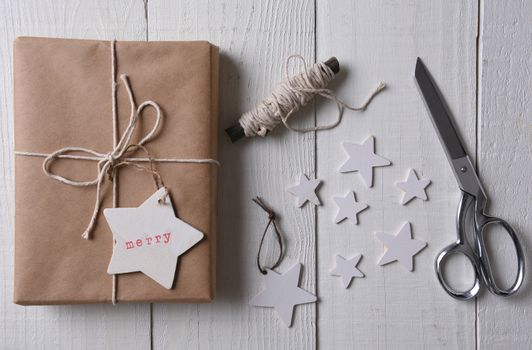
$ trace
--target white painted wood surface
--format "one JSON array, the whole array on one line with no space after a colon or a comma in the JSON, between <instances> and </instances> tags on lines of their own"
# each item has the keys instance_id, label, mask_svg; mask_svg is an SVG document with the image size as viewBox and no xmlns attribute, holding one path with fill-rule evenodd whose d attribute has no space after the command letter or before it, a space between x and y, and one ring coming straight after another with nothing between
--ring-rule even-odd
<instances>
[{"instance_id":1,"label":"white painted wood surface","mask_svg":"<svg viewBox=\"0 0 532 350\"><path fill-rule=\"evenodd\" d=\"M413 80L415 57L422 56L443 90L472 156L477 156L482 179L492 200L490 212L507 219L518 229L530 255L532 225L530 221L532 128L530 85L532 9L528 0L507 2L435 1L330 1L148 0L114 1L0 1L1 56L0 131L2 145L0 199L0 275L0 349L88 349L113 348L241 349L446 348L499 348L526 349L531 347L530 286L516 298L502 300L485 293L478 302L464 303L451 300L439 287L432 268L436 252L455 238L454 219L459 193ZM341 125L332 131L301 135L278 129L265 139L246 140L233 145L220 133L221 162L218 264L218 298L210 305L146 304L109 306L20 307L12 304L13 243L12 112L11 41L18 35L30 35L127 40L183 40L206 39L221 47L220 130L232 122L241 112L251 107L281 79L281 69L288 54L300 53L310 61L338 56L342 69L333 86L347 102L362 101L381 79L390 87L363 113L347 112ZM272 309L250 308L246 302L262 288L254 259L266 215L249 200L258 194L282 214L280 223L287 236L287 257L281 271L293 262L303 262L302 287L319 295L320 303L298 306L292 329L286 328ZM394 232L405 220L412 221L413 235L430 245L416 257L413 274L398 265L375 266L384 249L373 236L375 231ZM391 167L376 169L373 189L366 188L356 173L341 174L336 171L345 157L339 143L343 141L361 142L368 135L376 136L376 151L393 162ZM307 205L300 211L284 188L296 182L299 171L325 181L319 192L324 206L315 209ZM409 166L433 181L427 190L429 202L414 201L403 207L399 204L400 192L393 184L404 177ZM367 278L354 280L349 290L344 290L337 279L328 275L336 252L346 257L359 253L365 254L359 266ZM331 198L354 189L359 200L371 206L359 215L359 225L333 223L336 208ZM319 100L319 108L307 107L293 122L309 125L326 123L334 118L335 108ZM494 252L511 257L511 249L494 239ZM466 280L469 270L455 265L457 281Z\"/></svg>"},{"instance_id":2,"label":"white painted wood surface","mask_svg":"<svg viewBox=\"0 0 532 350\"><path fill-rule=\"evenodd\" d=\"M518 231L527 257L528 268L525 281L524 292L514 298L502 300L486 293L478 302L479 348L509 349L532 348L532 286L530 282L532 276L531 259L532 245L532 72L532 2L523 0L508 3L485 1L482 8L483 18L481 29L479 61L481 65L479 84L481 93L479 97L478 164L480 173L491 201L487 206L491 214L505 219ZM495 231L488 234L490 252L496 253L495 263L499 277L511 284L515 274L515 255L510 242L505 235L500 235Z\"/></svg>"},{"instance_id":3,"label":"white painted wood surface","mask_svg":"<svg viewBox=\"0 0 532 350\"><path fill-rule=\"evenodd\" d=\"M355 227L345 223L336 226L332 222L337 209L330 201L318 214L318 294L324 297L318 308L318 336L320 348L333 349L342 348L349 344L363 348L473 348L475 344L475 304L454 301L441 290L433 270L433 258L441 248L455 240L455 214L458 201L458 188L416 86L413 76L416 57L421 57L436 78L452 109L458 117L458 125L473 155L475 144L475 83L477 9L473 2L424 2L398 3L387 1L356 2L347 1L318 1L317 57L322 57L334 52L344 64L337 90L341 97L350 101L361 101L380 80L385 80L389 87L378 97L365 113L346 113L340 127L328 133L319 133L317 139L318 176L326 181L322 194L326 199L353 189L359 200L369 204L369 209L359 215L359 225ZM376 137L376 153L392 161L392 166L374 169L374 188L367 188L357 174L339 174L337 170L345 158L339 142L347 141L362 142L369 134ZM385 248L374 236L377 230L396 234L405 221L411 221L413 238L428 242L428 246L415 257L413 274L397 263L381 266L376 266ZM350 289L344 290L327 276L335 253L349 255L361 252L364 256L359 267L367 275L364 280L357 280ZM405 206L400 205L401 192L393 183L402 179L409 168L415 168L420 176L431 179L432 183L427 189L428 201L415 200ZM335 109L332 105L318 110L318 120L324 123L333 118Z\"/></svg>"}]
</instances>

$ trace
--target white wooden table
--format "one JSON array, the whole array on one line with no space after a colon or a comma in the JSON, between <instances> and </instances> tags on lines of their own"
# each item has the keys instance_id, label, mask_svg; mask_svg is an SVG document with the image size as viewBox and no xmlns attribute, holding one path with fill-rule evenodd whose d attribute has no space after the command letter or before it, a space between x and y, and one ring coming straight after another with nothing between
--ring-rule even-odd
<instances>
[{"instance_id":1,"label":"white wooden table","mask_svg":"<svg viewBox=\"0 0 532 350\"><path fill-rule=\"evenodd\" d=\"M0 58L1 62L0 119L1 156L0 161L0 277L0 349L286 349L404 348L523 349L532 348L532 290L528 275L523 292L507 301L484 292L477 301L458 302L444 294L432 272L435 253L455 238L455 212L460 194L412 78L416 56L422 57L438 80L491 198L490 212L510 221L519 232L527 256L532 252L531 180L532 170L532 2L527 0L499 1L298 0L280 1L132 0L128 1L0 0ZM209 40L221 48L220 139L221 163L217 299L210 305L137 304L23 307L12 304L13 270L13 183L12 40L19 35L131 40ZM389 85L365 113L347 113L338 129L318 133L298 134L280 128L264 139L248 140L232 146L221 130L260 99L281 79L282 65L290 53L300 53L310 61L338 56L342 71L333 86L345 101L360 102L381 79ZM262 287L254 258L266 216L249 199L260 194L282 214L280 223L287 236L287 256L280 270L295 262L303 262L302 285L319 296L319 303L297 307L292 329L286 328L272 309L251 308L247 303ZM374 188L366 188L356 174L339 174L337 170L344 158L341 141L361 142L367 135L375 135L377 151L394 162L391 167L376 170ZM412 222L414 236L430 245L416 257L413 274L398 265L376 266L384 247L373 237L376 231L394 231L405 221ZM323 206L298 209L285 188L295 182L300 171L325 181L319 192ZM393 183L405 176L408 168L416 168L418 174L431 179L428 202L415 201L404 207L398 204L400 194ZM360 226L332 223L336 208L331 197L355 190L358 199L371 207L360 215ZM365 254L359 267L366 275L346 290L329 274L336 252L345 256ZM292 121L306 126L333 120L336 108L320 100L316 107L307 108ZM506 279L514 266L508 240L490 234L490 247L498 257L497 272ZM453 263L456 283L471 277L471 269Z\"/></svg>"}]
</instances>

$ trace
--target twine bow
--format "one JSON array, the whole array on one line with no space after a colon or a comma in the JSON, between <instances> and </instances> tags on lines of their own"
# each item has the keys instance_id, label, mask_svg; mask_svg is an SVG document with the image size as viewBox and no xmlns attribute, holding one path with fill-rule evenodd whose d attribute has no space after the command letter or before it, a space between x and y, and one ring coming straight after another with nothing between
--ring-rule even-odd
<instances>
[{"instance_id":1,"label":"twine bow","mask_svg":"<svg viewBox=\"0 0 532 350\"><path fill-rule=\"evenodd\" d=\"M161 122L162 113L158 103L151 101L145 101L137 107L134 98L127 76L123 74L120 77L126 87L131 107L131 113L128 125L118 142L112 151L108 153L101 153L89 148L79 147L64 147L48 155L45 159L42 166L45 174L49 177L65 184L78 187L86 187L96 185L96 196L95 203L92 215L88 225L82 234L82 238L89 239L100 211L102 186L106 173L111 181L113 181L115 171L118 167L132 165L150 172L154 175L157 187L163 185L159 173L153 168L151 157L144 146L155 137L159 129ZM64 176L53 173L50 169L52 163L59 158L78 159L87 159L87 157L76 155L67 155L74 152L77 153L84 153L94 156L90 158L98 161L97 166L98 171L96 176L93 180L85 181L80 181L68 178ZM131 143L132 136L138 121L145 107L153 107L156 112L156 119L153 128L136 144ZM139 149L144 150L148 155L151 167L149 169L129 161L126 157Z\"/></svg>"}]
</instances>

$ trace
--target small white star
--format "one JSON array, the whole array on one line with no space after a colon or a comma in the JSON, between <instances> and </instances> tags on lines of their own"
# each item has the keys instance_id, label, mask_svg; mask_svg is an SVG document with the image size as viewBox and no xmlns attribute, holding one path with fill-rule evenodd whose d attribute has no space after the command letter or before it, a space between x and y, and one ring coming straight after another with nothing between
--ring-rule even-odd
<instances>
[{"instance_id":1,"label":"small white star","mask_svg":"<svg viewBox=\"0 0 532 350\"><path fill-rule=\"evenodd\" d=\"M361 145L353 143L344 142L343 145L345 151L349 157L339 170L342 173L355 171L359 172L363 180L368 187L372 187L373 183L373 167L389 166L392 162L374 153L374 137L370 136Z\"/></svg>"},{"instance_id":2,"label":"small white star","mask_svg":"<svg viewBox=\"0 0 532 350\"><path fill-rule=\"evenodd\" d=\"M349 219L354 225L358 225L357 214L369 207L367 204L363 203L356 202L355 193L351 191L344 197L334 197L333 199L338 207L338 211L334 222L339 223L345 219Z\"/></svg>"},{"instance_id":3,"label":"small white star","mask_svg":"<svg viewBox=\"0 0 532 350\"><path fill-rule=\"evenodd\" d=\"M376 238L380 240L387 248L384 254L378 263L378 265L384 265L394 261L397 261L407 269L413 272L413 259L416 254L426 247L427 243L423 241L417 240L412 238L411 230L411 226L409 222L405 222L397 235L393 235L381 232L376 233Z\"/></svg>"},{"instance_id":4,"label":"small white star","mask_svg":"<svg viewBox=\"0 0 532 350\"><path fill-rule=\"evenodd\" d=\"M329 273L334 276L338 276L342 277L342 282L343 286L347 289L351 283L352 279L356 277L363 278L364 274L356 267L361 259L363 255L359 254L352 258L346 259L339 255L336 255L336 265L333 270Z\"/></svg>"},{"instance_id":5,"label":"small white star","mask_svg":"<svg viewBox=\"0 0 532 350\"><path fill-rule=\"evenodd\" d=\"M301 207L308 201L316 205L320 205L320 201L315 192L321 181L317 179L308 180L308 179L304 174L300 174L299 184L291 187L287 189L288 192L298 197L297 202L297 206Z\"/></svg>"},{"instance_id":6,"label":"small white star","mask_svg":"<svg viewBox=\"0 0 532 350\"><path fill-rule=\"evenodd\" d=\"M413 169L410 169L408 175L407 180L403 182L397 182L396 186L404 192L401 199L400 204L404 205L416 197L425 201L427 200L425 189L431 182L430 180L426 179L418 179L417 175Z\"/></svg>"},{"instance_id":7,"label":"small white star","mask_svg":"<svg viewBox=\"0 0 532 350\"><path fill-rule=\"evenodd\" d=\"M316 296L306 291L299 287L299 281L301 268L301 264L297 263L284 273L280 274L268 269L263 278L266 287L265 290L250 300L249 304L253 306L266 307L272 307L276 310L287 327L291 327L293 316L293 312L296 305L315 302L317 300Z\"/></svg>"}]
</instances>

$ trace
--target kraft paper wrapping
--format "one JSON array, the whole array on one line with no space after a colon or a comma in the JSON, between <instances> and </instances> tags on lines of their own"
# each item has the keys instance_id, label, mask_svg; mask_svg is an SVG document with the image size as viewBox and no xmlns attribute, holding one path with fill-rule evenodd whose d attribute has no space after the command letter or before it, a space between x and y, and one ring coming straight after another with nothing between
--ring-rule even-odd
<instances>
[{"instance_id":1,"label":"kraft paper wrapping","mask_svg":"<svg viewBox=\"0 0 532 350\"><path fill-rule=\"evenodd\" d=\"M96 192L95 187L73 187L48 178L42 171L43 158L15 155L15 263L14 302L18 304L66 304L111 302L113 276L106 274L113 247L112 234L101 212L91 240L85 240L80 237L92 213ZM21 37L14 41L14 103L15 151L51 153L66 146L80 146L106 153L111 151L113 146L112 123L111 42L105 41ZM126 90L119 78L120 74L127 74L138 105L147 99L157 102L163 111L163 124L158 136L145 145L154 158L217 158L217 143L218 49L207 42L120 42L116 44L118 129L121 136L130 118L130 108ZM179 258L174 286L170 291L141 273L122 274L117 277L117 302L207 302L213 299L215 291L217 165L210 164L156 163L157 168L170 192L177 216L206 234L203 240ZM131 167L118 169L118 207L137 207L156 190L151 175ZM52 171L71 178L89 180L96 176L98 162L60 158L52 164ZM135 131L134 143L153 126L155 112L147 107ZM102 208L112 206L112 183L106 180L103 189ZM141 151L132 157L146 157Z\"/></svg>"}]
</instances>

